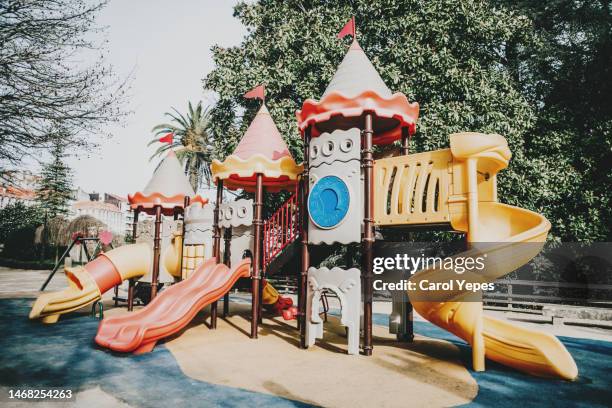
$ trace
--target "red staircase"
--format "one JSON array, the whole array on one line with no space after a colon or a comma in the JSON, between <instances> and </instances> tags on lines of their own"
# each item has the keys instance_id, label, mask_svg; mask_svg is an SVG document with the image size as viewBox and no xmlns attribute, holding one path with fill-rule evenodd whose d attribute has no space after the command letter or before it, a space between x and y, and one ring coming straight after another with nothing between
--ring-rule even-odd
<instances>
[{"instance_id":1,"label":"red staircase","mask_svg":"<svg viewBox=\"0 0 612 408\"><path fill-rule=\"evenodd\" d=\"M288 246L295 241L300 234L300 226L298 198L295 192L270 218L264 221L263 258L264 269L266 269L275 258Z\"/></svg>"}]
</instances>

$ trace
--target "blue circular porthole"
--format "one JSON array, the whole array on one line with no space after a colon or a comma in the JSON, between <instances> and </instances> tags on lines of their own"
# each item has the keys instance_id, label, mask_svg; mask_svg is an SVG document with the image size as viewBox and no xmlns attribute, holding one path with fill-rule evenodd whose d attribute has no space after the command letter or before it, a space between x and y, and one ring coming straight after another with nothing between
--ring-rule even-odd
<instances>
[{"instance_id":1,"label":"blue circular porthole","mask_svg":"<svg viewBox=\"0 0 612 408\"><path fill-rule=\"evenodd\" d=\"M340 178L336 176L326 176L317 181L311 189L308 199L308 208L310 218L314 224L323 229L329 229L338 226L344 219L347 215L350 203L350 192L345 182Z\"/></svg>"}]
</instances>

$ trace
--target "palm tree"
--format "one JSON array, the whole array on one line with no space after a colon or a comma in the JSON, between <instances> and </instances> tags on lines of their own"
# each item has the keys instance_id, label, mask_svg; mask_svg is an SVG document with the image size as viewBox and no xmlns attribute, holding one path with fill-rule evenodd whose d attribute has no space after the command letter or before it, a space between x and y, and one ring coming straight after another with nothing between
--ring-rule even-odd
<instances>
[{"instance_id":1,"label":"palm tree","mask_svg":"<svg viewBox=\"0 0 612 408\"><path fill-rule=\"evenodd\" d=\"M150 159L162 156L169 150L173 149L184 167L185 173L188 177L190 183L195 190L204 183L210 186L211 178L210 164L213 158L214 151L212 130L210 124L210 108L203 109L200 101L194 109L191 102L189 102L187 116L182 115L176 108L172 107L173 112L166 112L165 115L172 119L169 123L163 123L154 127L152 131L156 136L148 145L158 143L161 135L172 134L172 143L162 143L157 149Z\"/></svg>"}]
</instances>

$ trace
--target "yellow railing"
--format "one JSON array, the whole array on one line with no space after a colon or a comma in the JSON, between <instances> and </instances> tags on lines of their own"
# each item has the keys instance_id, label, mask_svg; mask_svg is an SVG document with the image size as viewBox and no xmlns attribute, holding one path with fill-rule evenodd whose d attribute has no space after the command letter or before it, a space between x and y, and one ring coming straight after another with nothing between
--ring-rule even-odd
<instances>
[{"instance_id":1,"label":"yellow railing","mask_svg":"<svg viewBox=\"0 0 612 408\"><path fill-rule=\"evenodd\" d=\"M437 224L450 224L455 231L469 231L468 239L475 238L478 231L478 202L497 202L497 173L508 165L511 154L505 139L501 135L464 132L450 135L450 149L446 149L381 159L374 162L374 223L383 226Z\"/></svg>"},{"instance_id":2,"label":"yellow railing","mask_svg":"<svg viewBox=\"0 0 612 408\"><path fill-rule=\"evenodd\" d=\"M449 190L452 182L451 177L452 154L450 149L440 150L377 160L374 164L374 220L377 225L423 224L450 223L450 215L448 206Z\"/></svg>"}]
</instances>

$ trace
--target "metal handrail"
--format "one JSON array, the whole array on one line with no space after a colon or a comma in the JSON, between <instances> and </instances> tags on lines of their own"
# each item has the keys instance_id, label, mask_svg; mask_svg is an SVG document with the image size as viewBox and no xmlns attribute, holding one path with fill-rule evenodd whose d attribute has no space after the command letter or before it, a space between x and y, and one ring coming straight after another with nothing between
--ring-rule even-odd
<instances>
[{"instance_id":1,"label":"metal handrail","mask_svg":"<svg viewBox=\"0 0 612 408\"><path fill-rule=\"evenodd\" d=\"M296 240L300 232L300 223L299 214L298 197L295 192L275 213L264 222L263 259L264 268L266 267L289 245Z\"/></svg>"}]
</instances>

